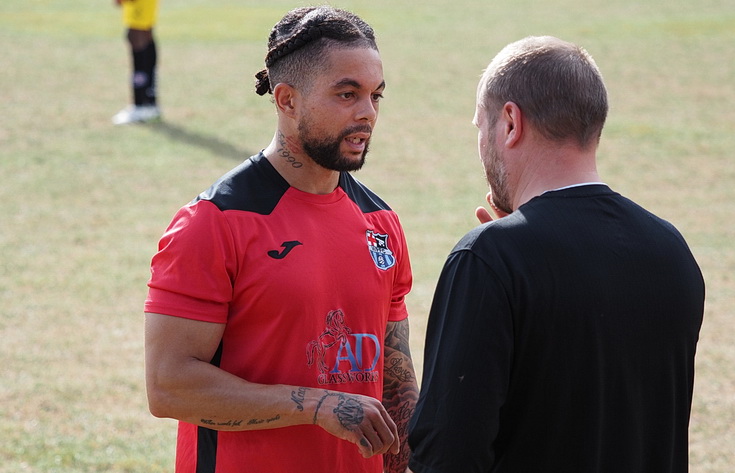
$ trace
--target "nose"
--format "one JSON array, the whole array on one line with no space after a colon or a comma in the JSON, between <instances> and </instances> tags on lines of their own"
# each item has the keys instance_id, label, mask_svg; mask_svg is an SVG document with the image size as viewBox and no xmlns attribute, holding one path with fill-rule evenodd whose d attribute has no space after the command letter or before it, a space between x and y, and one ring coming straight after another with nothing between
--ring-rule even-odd
<instances>
[{"instance_id":1,"label":"nose","mask_svg":"<svg viewBox=\"0 0 735 473\"><path fill-rule=\"evenodd\" d=\"M373 99L372 95L368 95L367 97L363 99L358 102L359 106L356 118L359 121L366 121L372 123L377 119L378 111L378 102Z\"/></svg>"}]
</instances>

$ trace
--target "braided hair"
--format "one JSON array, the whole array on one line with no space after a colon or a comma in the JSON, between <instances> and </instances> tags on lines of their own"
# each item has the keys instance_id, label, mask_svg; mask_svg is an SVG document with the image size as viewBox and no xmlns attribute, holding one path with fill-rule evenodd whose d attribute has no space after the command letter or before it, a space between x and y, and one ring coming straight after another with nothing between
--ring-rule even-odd
<instances>
[{"instance_id":1,"label":"braided hair","mask_svg":"<svg viewBox=\"0 0 735 473\"><path fill-rule=\"evenodd\" d=\"M289 12L273 28L268 39L268 52L265 58L265 68L256 74L256 93L263 95L273 92L273 87L281 81L298 88L307 88L313 72L326 66L326 50L333 48L350 47L365 47L377 50L373 28L353 13L327 6L297 8Z\"/></svg>"}]
</instances>

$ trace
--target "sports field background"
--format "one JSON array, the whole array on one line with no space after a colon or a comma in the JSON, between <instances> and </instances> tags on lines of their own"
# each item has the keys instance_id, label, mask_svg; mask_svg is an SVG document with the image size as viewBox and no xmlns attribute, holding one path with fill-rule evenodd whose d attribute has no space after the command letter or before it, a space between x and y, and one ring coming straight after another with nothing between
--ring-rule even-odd
<instances>
[{"instance_id":1,"label":"sports field background","mask_svg":"<svg viewBox=\"0 0 735 473\"><path fill-rule=\"evenodd\" d=\"M173 213L230 168L269 143L275 127L273 104L253 92L253 76L262 66L267 32L285 11L304 2L275 0L163 0L157 32L160 63L159 90L165 121L151 126L112 127L110 117L128 102L128 57L118 10L111 0L2 0L0 8L0 382L0 472L172 472L175 422L151 418L147 410L143 380L143 307L150 256ZM695 473L731 473L735 464L735 343L733 315L735 304L735 164L735 1L628 0L480 2L473 0L379 1L334 1L334 5L356 11L376 28L388 86L366 168L357 175L399 211L407 233L416 283L409 299L414 357L421 371L424 326L436 279L447 253L461 235L475 225L473 209L483 203L486 188L476 152L476 131L471 124L476 83L483 68L503 45L530 34L552 34L584 45L597 60L609 89L611 109L599 154L602 177L615 189L677 225L688 240L705 274L708 295L698 354L694 405L691 423L691 471Z\"/></svg>"}]
</instances>

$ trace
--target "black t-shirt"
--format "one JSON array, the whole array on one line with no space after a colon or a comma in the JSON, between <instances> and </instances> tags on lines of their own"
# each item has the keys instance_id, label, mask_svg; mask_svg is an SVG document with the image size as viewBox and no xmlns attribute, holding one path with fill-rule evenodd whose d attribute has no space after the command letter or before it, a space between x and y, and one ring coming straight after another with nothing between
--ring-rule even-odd
<instances>
[{"instance_id":1,"label":"black t-shirt","mask_svg":"<svg viewBox=\"0 0 735 473\"><path fill-rule=\"evenodd\" d=\"M438 283L428 323L421 397L411 425L412 470L417 473L474 472L555 473L686 472L688 467L688 426L693 384L695 350L703 315L704 283L698 266L680 233L672 225L602 185L589 185L545 193L529 201L508 217L477 227L462 239L449 256Z\"/></svg>"}]
</instances>

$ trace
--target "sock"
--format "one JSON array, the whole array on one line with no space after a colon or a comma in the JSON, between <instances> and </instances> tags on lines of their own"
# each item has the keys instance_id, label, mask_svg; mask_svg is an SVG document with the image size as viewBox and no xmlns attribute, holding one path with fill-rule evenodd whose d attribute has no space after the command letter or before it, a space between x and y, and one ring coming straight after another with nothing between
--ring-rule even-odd
<instances>
[{"instance_id":1,"label":"sock","mask_svg":"<svg viewBox=\"0 0 735 473\"><path fill-rule=\"evenodd\" d=\"M133 66L134 70L132 79L132 83L135 105L156 105L156 62L157 58L156 51L155 42L151 41L144 49L137 51L133 51Z\"/></svg>"}]
</instances>

